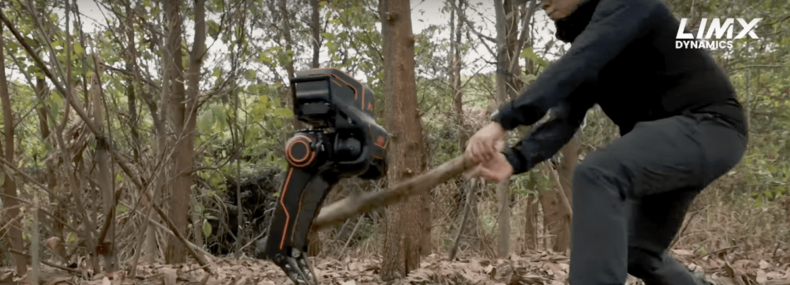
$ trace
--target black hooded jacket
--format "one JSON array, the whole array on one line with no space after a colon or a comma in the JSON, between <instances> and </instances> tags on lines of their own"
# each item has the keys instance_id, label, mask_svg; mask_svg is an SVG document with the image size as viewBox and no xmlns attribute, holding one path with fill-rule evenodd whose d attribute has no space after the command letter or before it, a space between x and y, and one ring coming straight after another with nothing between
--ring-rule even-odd
<instances>
[{"instance_id":1,"label":"black hooded jacket","mask_svg":"<svg viewBox=\"0 0 790 285\"><path fill-rule=\"evenodd\" d=\"M572 43L568 53L545 69L529 87L527 91L514 100L503 105L491 119L501 124L504 129L511 130L520 125L533 125L551 109L550 119L512 147L503 152L517 174L524 172L552 156L572 138L590 108L597 103L604 112L619 128L622 135L629 133L636 123L698 112L711 113L728 122L742 134L746 134L745 120L734 89L727 76L704 49L677 49L675 45L679 22L661 0L584 0L571 15L554 23L557 29L556 36L562 41Z\"/></svg>"}]
</instances>

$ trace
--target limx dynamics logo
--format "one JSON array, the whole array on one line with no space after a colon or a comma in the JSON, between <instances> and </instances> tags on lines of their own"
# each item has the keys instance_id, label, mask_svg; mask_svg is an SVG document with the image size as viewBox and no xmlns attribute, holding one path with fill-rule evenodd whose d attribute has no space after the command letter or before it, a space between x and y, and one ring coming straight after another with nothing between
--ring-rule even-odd
<instances>
[{"instance_id":1,"label":"limx dynamics logo","mask_svg":"<svg viewBox=\"0 0 790 285\"><path fill-rule=\"evenodd\" d=\"M687 18L681 18L680 25L677 33L675 45L676 49L709 49L713 50L722 49L732 49L733 45L733 40L740 39L748 36L753 39L759 39L754 30L761 18L754 19L748 22L741 18L734 19L730 18L722 20L715 18L711 20L708 26L708 18L702 18L695 37L692 33L686 32ZM734 35L734 30L736 20L742 28L739 33Z\"/></svg>"}]
</instances>

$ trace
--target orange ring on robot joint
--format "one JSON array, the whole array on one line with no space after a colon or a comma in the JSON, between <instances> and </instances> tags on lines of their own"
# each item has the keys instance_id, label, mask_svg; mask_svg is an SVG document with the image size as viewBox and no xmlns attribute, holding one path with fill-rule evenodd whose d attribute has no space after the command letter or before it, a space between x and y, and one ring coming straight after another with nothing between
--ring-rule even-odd
<instances>
[{"instance_id":1,"label":"orange ring on robot joint","mask_svg":"<svg viewBox=\"0 0 790 285\"><path fill-rule=\"evenodd\" d=\"M294 159L291 155L291 150L293 143L298 140L295 139L300 138L304 138L302 139L309 141L307 142L312 142L311 138L305 135L299 134L298 134L289 140L293 141L287 145L286 148L286 158L289 162L289 163L293 165L294 164ZM308 154L305 155L305 158L309 156L309 152L311 152L311 150L308 146ZM300 162L304 160L304 158L299 161L295 162L296 163Z\"/></svg>"},{"instance_id":2,"label":"orange ring on robot joint","mask_svg":"<svg viewBox=\"0 0 790 285\"><path fill-rule=\"evenodd\" d=\"M309 146L305 141L301 140L296 140L289 144L287 152L288 159L293 163L300 163L308 159L309 158L312 151ZM297 159L293 156L293 148L295 144L296 144L299 143L305 146L306 150L304 157Z\"/></svg>"},{"instance_id":3,"label":"orange ring on robot joint","mask_svg":"<svg viewBox=\"0 0 790 285\"><path fill-rule=\"evenodd\" d=\"M298 134L293 137L295 138L303 138L309 142L312 142L312 139L309 137L305 135L302 134Z\"/></svg>"},{"instance_id":4,"label":"orange ring on robot joint","mask_svg":"<svg viewBox=\"0 0 790 285\"><path fill-rule=\"evenodd\" d=\"M311 154L309 160L301 164L296 164L294 163L290 164L294 167L298 167L300 168L311 164L315 158L316 154L316 152L311 152Z\"/></svg>"}]
</instances>

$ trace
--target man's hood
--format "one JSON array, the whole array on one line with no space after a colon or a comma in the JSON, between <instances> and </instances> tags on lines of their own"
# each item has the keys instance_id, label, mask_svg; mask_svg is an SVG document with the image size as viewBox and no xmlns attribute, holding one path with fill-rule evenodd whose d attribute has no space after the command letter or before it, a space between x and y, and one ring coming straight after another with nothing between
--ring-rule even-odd
<instances>
[{"instance_id":1,"label":"man's hood","mask_svg":"<svg viewBox=\"0 0 790 285\"><path fill-rule=\"evenodd\" d=\"M572 42L576 37L582 33L590 21L600 0L582 0L573 13L566 17L555 22L556 31L555 36L562 41L568 43Z\"/></svg>"}]
</instances>

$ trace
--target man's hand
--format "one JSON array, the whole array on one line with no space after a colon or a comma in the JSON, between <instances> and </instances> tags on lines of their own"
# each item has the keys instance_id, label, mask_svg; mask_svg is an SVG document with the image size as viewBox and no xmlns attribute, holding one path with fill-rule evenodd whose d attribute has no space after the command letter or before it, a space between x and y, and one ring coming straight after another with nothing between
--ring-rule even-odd
<instances>
[{"instance_id":1,"label":"man's hand","mask_svg":"<svg viewBox=\"0 0 790 285\"><path fill-rule=\"evenodd\" d=\"M494 159L494 156L500 151L503 146L503 142L502 140L505 134L505 131L499 123L493 122L481 129L470 138L466 149L465 154L472 162L476 164Z\"/></svg>"},{"instance_id":2,"label":"man's hand","mask_svg":"<svg viewBox=\"0 0 790 285\"><path fill-rule=\"evenodd\" d=\"M502 153L496 153L493 158L493 159L485 161L466 173L463 174L468 178L481 177L492 182L500 182L508 178L512 175L514 170L513 168Z\"/></svg>"}]
</instances>

